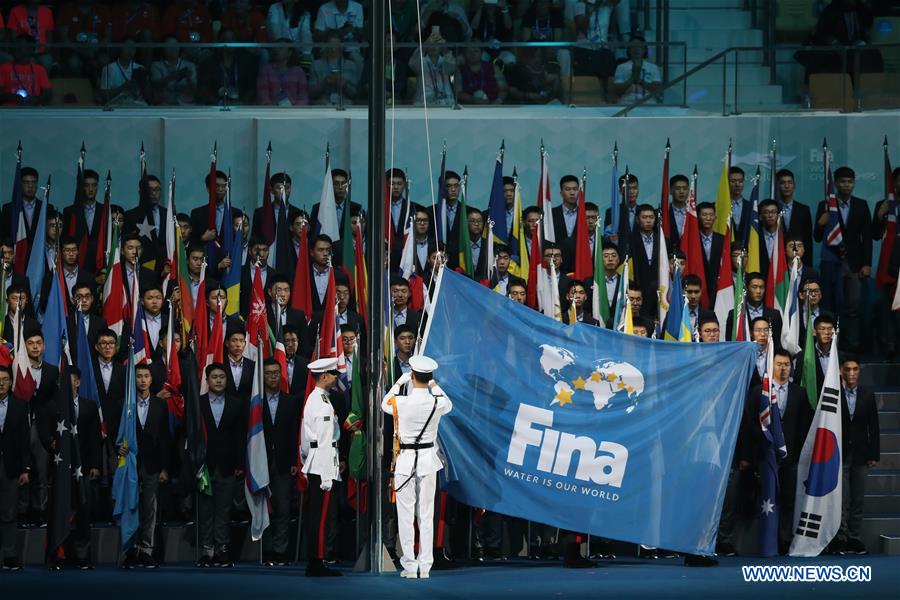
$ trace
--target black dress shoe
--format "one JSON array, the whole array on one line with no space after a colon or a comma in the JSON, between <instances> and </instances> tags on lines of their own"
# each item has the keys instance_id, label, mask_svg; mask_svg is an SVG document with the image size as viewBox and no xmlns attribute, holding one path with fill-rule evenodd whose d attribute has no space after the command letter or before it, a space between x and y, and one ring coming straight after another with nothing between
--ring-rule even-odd
<instances>
[{"instance_id":1,"label":"black dress shoe","mask_svg":"<svg viewBox=\"0 0 900 600\"><path fill-rule=\"evenodd\" d=\"M124 560L121 566L122 569L132 569L138 567L140 563L136 554L132 553L129 553Z\"/></svg>"},{"instance_id":2,"label":"black dress shoe","mask_svg":"<svg viewBox=\"0 0 900 600\"><path fill-rule=\"evenodd\" d=\"M79 560L76 564L76 567L80 570L93 570L94 566L92 562L88 559Z\"/></svg>"},{"instance_id":3,"label":"black dress shoe","mask_svg":"<svg viewBox=\"0 0 900 600\"><path fill-rule=\"evenodd\" d=\"M17 558L11 557L7 557L4 561L2 566L3 570L16 571L22 570L23 566L21 562L19 562Z\"/></svg>"},{"instance_id":4,"label":"black dress shoe","mask_svg":"<svg viewBox=\"0 0 900 600\"><path fill-rule=\"evenodd\" d=\"M565 554L563 566L567 568L576 568L578 569L593 568L598 565L595 561L585 558L580 555L580 544L573 542L565 544Z\"/></svg>"},{"instance_id":5,"label":"black dress shoe","mask_svg":"<svg viewBox=\"0 0 900 600\"><path fill-rule=\"evenodd\" d=\"M343 576L340 572L327 567L322 560L313 559L308 562L305 575L308 577L332 577Z\"/></svg>"},{"instance_id":6,"label":"black dress shoe","mask_svg":"<svg viewBox=\"0 0 900 600\"><path fill-rule=\"evenodd\" d=\"M846 547L847 553L852 554L861 555L865 555L869 553L862 541L858 539L850 539L847 543Z\"/></svg>"},{"instance_id":7,"label":"black dress shoe","mask_svg":"<svg viewBox=\"0 0 900 600\"><path fill-rule=\"evenodd\" d=\"M434 556L434 561L431 570L451 570L461 568L461 566L455 561L445 555L442 549L438 549Z\"/></svg>"},{"instance_id":8,"label":"black dress shoe","mask_svg":"<svg viewBox=\"0 0 900 600\"><path fill-rule=\"evenodd\" d=\"M718 562L715 558L707 556L687 554L684 557L684 566L689 567L709 567L718 566Z\"/></svg>"},{"instance_id":9,"label":"black dress shoe","mask_svg":"<svg viewBox=\"0 0 900 600\"><path fill-rule=\"evenodd\" d=\"M679 558L680 555L674 551L662 549L658 549L657 552L658 557L664 559L670 559Z\"/></svg>"},{"instance_id":10,"label":"black dress shoe","mask_svg":"<svg viewBox=\"0 0 900 600\"><path fill-rule=\"evenodd\" d=\"M637 557L641 558L654 560L660 557L659 556L656 548L653 548L642 545L638 545Z\"/></svg>"},{"instance_id":11,"label":"black dress shoe","mask_svg":"<svg viewBox=\"0 0 900 600\"><path fill-rule=\"evenodd\" d=\"M62 569L62 564L59 562L54 562L48 565L48 571L55 572L61 571Z\"/></svg>"},{"instance_id":12,"label":"black dress shoe","mask_svg":"<svg viewBox=\"0 0 900 600\"><path fill-rule=\"evenodd\" d=\"M233 563L229 556L226 552L220 552L213 557L212 561L215 566L223 568L229 568L233 567Z\"/></svg>"},{"instance_id":13,"label":"black dress shoe","mask_svg":"<svg viewBox=\"0 0 900 600\"><path fill-rule=\"evenodd\" d=\"M212 566L212 557L206 555L202 555L196 563L196 566L200 568L208 568Z\"/></svg>"},{"instance_id":14,"label":"black dress shoe","mask_svg":"<svg viewBox=\"0 0 900 600\"><path fill-rule=\"evenodd\" d=\"M290 560L287 554L283 553L276 553L273 560L275 566L286 566L290 564Z\"/></svg>"},{"instance_id":15,"label":"black dress shoe","mask_svg":"<svg viewBox=\"0 0 900 600\"><path fill-rule=\"evenodd\" d=\"M716 555L722 557L732 557L737 556L736 550L732 544L728 543L723 543L716 546Z\"/></svg>"},{"instance_id":16,"label":"black dress shoe","mask_svg":"<svg viewBox=\"0 0 900 600\"><path fill-rule=\"evenodd\" d=\"M139 559L139 563L141 567L149 569L155 569L159 567L158 563L153 557L153 556L145 552L141 552Z\"/></svg>"}]
</instances>

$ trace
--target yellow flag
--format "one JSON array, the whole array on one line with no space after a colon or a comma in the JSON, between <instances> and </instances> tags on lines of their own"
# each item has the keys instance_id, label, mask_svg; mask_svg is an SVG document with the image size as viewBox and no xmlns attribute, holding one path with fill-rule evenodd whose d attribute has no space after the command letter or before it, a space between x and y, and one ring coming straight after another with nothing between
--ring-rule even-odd
<instances>
[{"instance_id":1,"label":"yellow flag","mask_svg":"<svg viewBox=\"0 0 900 600\"><path fill-rule=\"evenodd\" d=\"M730 152L726 154L717 190L715 203L716 215L716 220L714 226L714 232L724 235L728 231L729 223L731 216L731 202L730 189L728 183L728 176L730 168Z\"/></svg>"}]
</instances>

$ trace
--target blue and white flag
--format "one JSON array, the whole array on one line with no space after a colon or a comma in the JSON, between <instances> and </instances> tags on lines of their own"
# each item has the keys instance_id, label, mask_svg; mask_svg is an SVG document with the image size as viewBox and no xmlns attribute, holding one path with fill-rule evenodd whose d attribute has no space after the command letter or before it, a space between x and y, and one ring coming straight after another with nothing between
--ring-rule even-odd
<instances>
[{"instance_id":1,"label":"blue and white flag","mask_svg":"<svg viewBox=\"0 0 900 600\"><path fill-rule=\"evenodd\" d=\"M766 374L763 378L760 397L758 419L764 439L762 447L762 460L759 470L760 479L759 528L760 556L769 557L778 555L778 532L780 509L778 498L778 479L779 465L787 456L787 450L783 435L780 412L771 376L774 371L774 345L771 336L768 341Z\"/></svg>"},{"instance_id":2,"label":"blue and white flag","mask_svg":"<svg viewBox=\"0 0 900 600\"><path fill-rule=\"evenodd\" d=\"M261 336L255 364L247 425L246 450L246 460L247 470L245 480L245 496L251 516L251 537L253 541L260 541L264 531L270 525L268 506L269 471L263 423L264 413L264 395L263 378L264 366Z\"/></svg>"},{"instance_id":3,"label":"blue and white flag","mask_svg":"<svg viewBox=\"0 0 900 600\"><path fill-rule=\"evenodd\" d=\"M112 497L114 501L113 517L120 527L120 543L122 551L128 550L131 546L139 524L139 493L137 460L138 446L136 432L137 410L137 395L135 381L135 357L133 352L128 354L127 379L124 403L115 446L126 449L124 455L119 456L112 487Z\"/></svg>"},{"instance_id":4,"label":"blue and white flag","mask_svg":"<svg viewBox=\"0 0 900 600\"><path fill-rule=\"evenodd\" d=\"M447 459L448 492L465 504L566 529L690 553L712 554L725 489L756 351L751 343L681 344L626 335L582 323L566 326L495 293L445 268L440 291L430 314L426 353L440 364L435 376L454 403L454 411L441 422L440 441ZM702 373L703 386L695 385Z\"/></svg>"}]
</instances>

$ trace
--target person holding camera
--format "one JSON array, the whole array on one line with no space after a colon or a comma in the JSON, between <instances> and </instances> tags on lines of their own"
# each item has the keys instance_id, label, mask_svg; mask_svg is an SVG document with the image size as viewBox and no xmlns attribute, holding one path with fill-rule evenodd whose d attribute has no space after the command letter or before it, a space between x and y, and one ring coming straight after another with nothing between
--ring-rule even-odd
<instances>
[{"instance_id":1,"label":"person holding camera","mask_svg":"<svg viewBox=\"0 0 900 600\"><path fill-rule=\"evenodd\" d=\"M357 91L360 77L360 73L357 64L351 60L345 59L340 46L335 46L322 49L322 58L313 62L310 75L310 95L317 104L334 105L352 103ZM337 31L328 32L326 41L331 44L337 44L341 42L341 36Z\"/></svg>"},{"instance_id":2,"label":"person holding camera","mask_svg":"<svg viewBox=\"0 0 900 600\"><path fill-rule=\"evenodd\" d=\"M410 68L418 79L414 93L415 104L421 105L427 102L428 105L453 106L454 102L454 94L453 87L450 81L450 76L456 73L457 67L456 58L443 37L439 26L433 26L430 35L425 41L424 57L421 57L419 49L415 50L408 63Z\"/></svg>"},{"instance_id":3,"label":"person holding camera","mask_svg":"<svg viewBox=\"0 0 900 600\"><path fill-rule=\"evenodd\" d=\"M157 103L165 105L194 105L197 82L196 66L190 61L181 57L180 48L174 36L167 36L163 41L168 45L163 51L164 56L163 60L154 61L151 66L151 81L154 85Z\"/></svg>"}]
</instances>

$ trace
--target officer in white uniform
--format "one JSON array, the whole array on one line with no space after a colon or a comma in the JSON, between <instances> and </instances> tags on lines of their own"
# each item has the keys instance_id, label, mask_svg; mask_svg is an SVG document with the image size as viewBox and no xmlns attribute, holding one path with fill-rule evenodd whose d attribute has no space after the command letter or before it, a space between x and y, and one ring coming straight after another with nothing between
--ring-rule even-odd
<instances>
[{"instance_id":1,"label":"officer in white uniform","mask_svg":"<svg viewBox=\"0 0 900 600\"><path fill-rule=\"evenodd\" d=\"M451 411L452 403L431 376L438 366L433 359L420 355L410 358L411 372L400 377L382 401L382 409L392 418L396 409L400 448L395 467L393 480L396 497L399 535L403 554L400 560L403 569L400 575L405 578L428 578L433 562L433 519L435 488L437 473L442 467L437 448L437 434L441 416ZM415 555L415 523L419 532L419 555ZM402 385L411 382L411 389L407 395L399 395Z\"/></svg>"},{"instance_id":2,"label":"officer in white uniform","mask_svg":"<svg viewBox=\"0 0 900 600\"><path fill-rule=\"evenodd\" d=\"M329 397L329 391L338 379L337 358L322 358L310 363L308 367L316 382L316 387L307 398L303 410L301 444L302 471L307 477L309 498L307 516L314 546L306 571L307 576L315 577L340 576L340 572L328 568L324 563L330 529L336 526L337 498L332 498L331 490L333 481L340 481L340 474L337 444L340 437L340 429L337 417Z\"/></svg>"}]
</instances>

